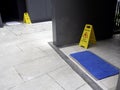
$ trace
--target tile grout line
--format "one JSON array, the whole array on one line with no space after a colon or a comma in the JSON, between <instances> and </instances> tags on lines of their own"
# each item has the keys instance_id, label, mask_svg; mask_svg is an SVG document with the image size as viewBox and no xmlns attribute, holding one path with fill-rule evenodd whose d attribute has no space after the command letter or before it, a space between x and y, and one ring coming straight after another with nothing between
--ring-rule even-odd
<instances>
[{"instance_id":1,"label":"tile grout line","mask_svg":"<svg viewBox=\"0 0 120 90\"><path fill-rule=\"evenodd\" d=\"M59 69L60 69L68 66L65 65L63 65L55 69L50 71L51 72L47 72L47 73L51 73L58 70Z\"/></svg>"},{"instance_id":2,"label":"tile grout line","mask_svg":"<svg viewBox=\"0 0 120 90\"><path fill-rule=\"evenodd\" d=\"M9 31L12 33L16 36L19 36L17 34L12 31Z\"/></svg>"},{"instance_id":3,"label":"tile grout line","mask_svg":"<svg viewBox=\"0 0 120 90\"><path fill-rule=\"evenodd\" d=\"M16 70L14 66L13 67L22 80L25 82L32 81L30 80L36 79L45 75L48 73L51 73L61 68L65 67L65 65L61 66L55 69L50 71L37 76L35 76L31 79L29 80L25 80L20 73Z\"/></svg>"},{"instance_id":4,"label":"tile grout line","mask_svg":"<svg viewBox=\"0 0 120 90\"><path fill-rule=\"evenodd\" d=\"M13 87L8 88L8 90L11 90L17 86L13 86Z\"/></svg>"},{"instance_id":5,"label":"tile grout line","mask_svg":"<svg viewBox=\"0 0 120 90\"><path fill-rule=\"evenodd\" d=\"M22 49L17 45L15 46L22 52L24 52L23 49Z\"/></svg>"},{"instance_id":6,"label":"tile grout line","mask_svg":"<svg viewBox=\"0 0 120 90\"><path fill-rule=\"evenodd\" d=\"M18 75L23 81L24 82L25 82L21 74L17 71L15 67L13 66L14 69Z\"/></svg>"},{"instance_id":7,"label":"tile grout line","mask_svg":"<svg viewBox=\"0 0 120 90\"><path fill-rule=\"evenodd\" d=\"M75 89L76 90L77 90L82 87L86 85L86 83L84 83L84 84Z\"/></svg>"},{"instance_id":8,"label":"tile grout line","mask_svg":"<svg viewBox=\"0 0 120 90\"><path fill-rule=\"evenodd\" d=\"M27 63L30 63L36 61L41 61L37 59L44 58L46 57L46 55L44 56L38 57L30 60L28 61L23 62L16 65L13 66L15 66ZM64 66L66 65L61 65ZM61 67L61 66L60 65L60 67Z\"/></svg>"},{"instance_id":9,"label":"tile grout line","mask_svg":"<svg viewBox=\"0 0 120 90\"><path fill-rule=\"evenodd\" d=\"M58 83L54 78L47 73L45 74L47 75L53 80L64 90L66 89Z\"/></svg>"}]
</instances>

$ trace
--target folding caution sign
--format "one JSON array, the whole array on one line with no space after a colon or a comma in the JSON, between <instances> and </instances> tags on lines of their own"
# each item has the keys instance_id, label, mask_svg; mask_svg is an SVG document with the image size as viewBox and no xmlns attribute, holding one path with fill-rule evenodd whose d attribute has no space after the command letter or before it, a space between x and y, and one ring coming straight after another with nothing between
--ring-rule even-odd
<instances>
[{"instance_id":1,"label":"folding caution sign","mask_svg":"<svg viewBox=\"0 0 120 90\"><path fill-rule=\"evenodd\" d=\"M82 34L82 36L79 43L79 46L81 46L87 49L89 44L89 43L96 44L96 40L94 32L93 26L89 24L86 24L84 30Z\"/></svg>"},{"instance_id":2,"label":"folding caution sign","mask_svg":"<svg viewBox=\"0 0 120 90\"><path fill-rule=\"evenodd\" d=\"M31 24L31 22L29 14L26 12L24 13L23 22L27 24Z\"/></svg>"}]
</instances>

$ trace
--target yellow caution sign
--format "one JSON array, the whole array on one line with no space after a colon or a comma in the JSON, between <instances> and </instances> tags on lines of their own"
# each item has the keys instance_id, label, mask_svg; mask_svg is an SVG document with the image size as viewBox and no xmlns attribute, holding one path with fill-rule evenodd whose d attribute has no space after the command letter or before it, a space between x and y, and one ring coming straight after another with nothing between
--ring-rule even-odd
<instances>
[{"instance_id":1,"label":"yellow caution sign","mask_svg":"<svg viewBox=\"0 0 120 90\"><path fill-rule=\"evenodd\" d=\"M27 24L31 24L31 21L28 13L26 12L24 13L23 22Z\"/></svg>"},{"instance_id":2,"label":"yellow caution sign","mask_svg":"<svg viewBox=\"0 0 120 90\"><path fill-rule=\"evenodd\" d=\"M88 47L89 43L96 44L96 40L94 32L93 26L89 24L86 24L81 38L79 44L79 46L81 46L87 49Z\"/></svg>"}]
</instances>

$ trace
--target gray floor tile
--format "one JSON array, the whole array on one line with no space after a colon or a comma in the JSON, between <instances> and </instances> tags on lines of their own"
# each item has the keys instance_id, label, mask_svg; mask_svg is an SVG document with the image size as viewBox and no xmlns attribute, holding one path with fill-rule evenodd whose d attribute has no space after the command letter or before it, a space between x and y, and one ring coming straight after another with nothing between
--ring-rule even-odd
<instances>
[{"instance_id":1,"label":"gray floor tile","mask_svg":"<svg viewBox=\"0 0 120 90\"><path fill-rule=\"evenodd\" d=\"M55 80L64 88L66 89L64 90L74 90L83 85L84 83L85 85L85 81L79 76L68 66L66 67L64 67L57 70L48 74Z\"/></svg>"},{"instance_id":2,"label":"gray floor tile","mask_svg":"<svg viewBox=\"0 0 120 90\"><path fill-rule=\"evenodd\" d=\"M75 90L93 90L88 84L84 84L84 85L77 89Z\"/></svg>"},{"instance_id":3,"label":"gray floor tile","mask_svg":"<svg viewBox=\"0 0 120 90\"><path fill-rule=\"evenodd\" d=\"M23 83L20 85L18 85L18 86L11 89L9 90L63 90L57 83L48 76L46 75L43 76L38 78L37 78L28 82Z\"/></svg>"},{"instance_id":4,"label":"gray floor tile","mask_svg":"<svg viewBox=\"0 0 120 90\"><path fill-rule=\"evenodd\" d=\"M6 55L6 56L12 53L12 54L16 53L20 53L21 52L19 48L15 45L3 44L4 45L0 45L0 56L2 56Z\"/></svg>"},{"instance_id":5,"label":"gray floor tile","mask_svg":"<svg viewBox=\"0 0 120 90\"><path fill-rule=\"evenodd\" d=\"M48 57L38 58L37 60L30 62L25 63L15 66L16 70L20 73L24 80L28 80L32 79L36 77L52 71L53 71L62 66L67 65L60 57L54 56L46 56Z\"/></svg>"},{"instance_id":6,"label":"gray floor tile","mask_svg":"<svg viewBox=\"0 0 120 90\"><path fill-rule=\"evenodd\" d=\"M0 73L0 90L6 90L15 86L18 84L22 83L23 81L15 70L14 68L10 68L6 70L5 70Z\"/></svg>"},{"instance_id":7,"label":"gray floor tile","mask_svg":"<svg viewBox=\"0 0 120 90\"><path fill-rule=\"evenodd\" d=\"M0 30L0 43L4 44L2 43L9 43L7 44L12 43L13 43L13 42L18 40L17 36L9 31L7 30Z\"/></svg>"},{"instance_id":8,"label":"gray floor tile","mask_svg":"<svg viewBox=\"0 0 120 90\"><path fill-rule=\"evenodd\" d=\"M109 89L107 90L115 90L117 85L118 77L118 75L116 75L102 80L100 81L103 85L104 84L105 87Z\"/></svg>"},{"instance_id":9,"label":"gray floor tile","mask_svg":"<svg viewBox=\"0 0 120 90\"><path fill-rule=\"evenodd\" d=\"M42 51L37 48L30 46L23 46L25 47L20 48L22 47L19 47L23 54L24 59L27 60L33 60L37 58L47 56L46 52Z\"/></svg>"},{"instance_id":10,"label":"gray floor tile","mask_svg":"<svg viewBox=\"0 0 120 90\"><path fill-rule=\"evenodd\" d=\"M12 50L13 49L8 49L8 51L6 50L5 52L1 53L0 54L1 55L0 58L0 71L5 69L6 68L12 67L13 66L24 62L25 61L23 55L24 54L20 51L16 50L14 52L14 48L12 52ZM11 50L10 52L9 50Z\"/></svg>"}]
</instances>

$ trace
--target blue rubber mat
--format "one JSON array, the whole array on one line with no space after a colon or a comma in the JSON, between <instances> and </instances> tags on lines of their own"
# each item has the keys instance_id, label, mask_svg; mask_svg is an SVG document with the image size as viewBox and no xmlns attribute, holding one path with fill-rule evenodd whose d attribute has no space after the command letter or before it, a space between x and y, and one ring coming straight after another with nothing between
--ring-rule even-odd
<instances>
[{"instance_id":1,"label":"blue rubber mat","mask_svg":"<svg viewBox=\"0 0 120 90\"><path fill-rule=\"evenodd\" d=\"M85 69L97 79L100 80L105 78L111 76L115 75L119 73L119 69L105 61L101 58L93 53L89 51L82 51L84 52L79 52L71 54L69 55L71 56L81 64Z\"/></svg>"}]
</instances>

